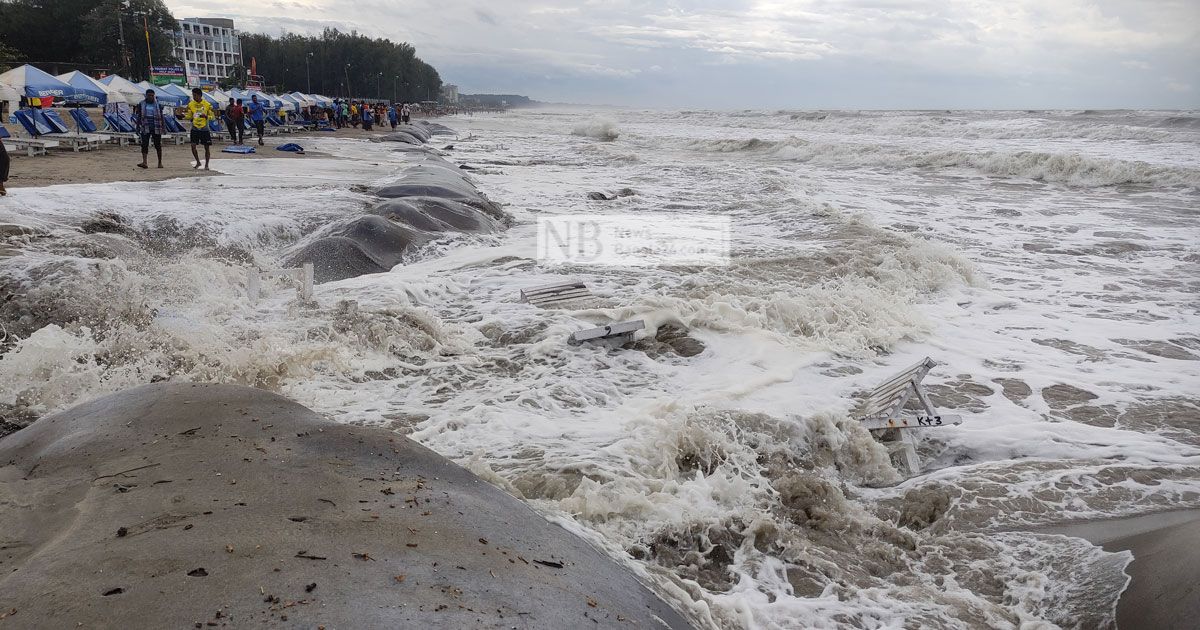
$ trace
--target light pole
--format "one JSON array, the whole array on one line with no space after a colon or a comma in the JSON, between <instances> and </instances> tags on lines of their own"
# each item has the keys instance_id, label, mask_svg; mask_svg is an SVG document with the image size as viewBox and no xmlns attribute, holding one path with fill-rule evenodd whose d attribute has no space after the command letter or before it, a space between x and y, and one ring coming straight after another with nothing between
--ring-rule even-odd
<instances>
[{"instance_id":1,"label":"light pole","mask_svg":"<svg viewBox=\"0 0 1200 630\"><path fill-rule=\"evenodd\" d=\"M394 104L398 101L397 92L397 86L399 79L399 75L395 75L393 82L393 97L391 102Z\"/></svg>"},{"instance_id":2,"label":"light pole","mask_svg":"<svg viewBox=\"0 0 1200 630\"><path fill-rule=\"evenodd\" d=\"M379 72L377 75L377 85L376 98L379 98L381 95L381 81L383 73Z\"/></svg>"},{"instance_id":3,"label":"light pole","mask_svg":"<svg viewBox=\"0 0 1200 630\"><path fill-rule=\"evenodd\" d=\"M307 93L310 94L312 93L311 88L311 80L309 66L309 61L313 54L312 52L307 52L305 57L306 67L306 81Z\"/></svg>"},{"instance_id":4,"label":"light pole","mask_svg":"<svg viewBox=\"0 0 1200 630\"><path fill-rule=\"evenodd\" d=\"M346 81L347 93L347 97L349 98L352 91L352 87L348 73L349 67L350 69L351 64L347 63L344 69Z\"/></svg>"}]
</instances>

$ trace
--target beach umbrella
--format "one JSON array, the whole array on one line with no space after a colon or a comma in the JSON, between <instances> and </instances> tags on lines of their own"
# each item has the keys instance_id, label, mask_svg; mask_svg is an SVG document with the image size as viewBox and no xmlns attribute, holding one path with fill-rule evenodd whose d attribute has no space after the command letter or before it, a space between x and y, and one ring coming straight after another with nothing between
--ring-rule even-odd
<instances>
[{"instance_id":1,"label":"beach umbrella","mask_svg":"<svg viewBox=\"0 0 1200 630\"><path fill-rule=\"evenodd\" d=\"M64 99L70 102L84 104L103 105L107 104L111 93L116 91L100 83L91 77L79 71L73 71L55 77L71 86L76 90L74 96ZM122 96L118 93L111 96L115 100L123 100Z\"/></svg>"},{"instance_id":2,"label":"beach umbrella","mask_svg":"<svg viewBox=\"0 0 1200 630\"><path fill-rule=\"evenodd\" d=\"M55 77L30 65L26 64L8 71L0 75L0 83L4 83L14 88L22 95L32 98L53 97L59 99L66 99L72 97L76 91L74 87Z\"/></svg>"},{"instance_id":3,"label":"beach umbrella","mask_svg":"<svg viewBox=\"0 0 1200 630\"><path fill-rule=\"evenodd\" d=\"M121 95L126 103L133 105L139 104L144 98L144 91L134 84L120 76L113 74L105 77L98 82Z\"/></svg>"}]
</instances>

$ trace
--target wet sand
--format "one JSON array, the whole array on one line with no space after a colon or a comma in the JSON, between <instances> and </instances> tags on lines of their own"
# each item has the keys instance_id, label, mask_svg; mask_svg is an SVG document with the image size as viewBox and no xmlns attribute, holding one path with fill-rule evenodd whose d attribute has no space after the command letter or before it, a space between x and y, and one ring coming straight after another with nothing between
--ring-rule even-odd
<instances>
[{"instance_id":1,"label":"wet sand","mask_svg":"<svg viewBox=\"0 0 1200 630\"><path fill-rule=\"evenodd\" d=\"M1130 551L1135 558L1126 570L1132 580L1118 602L1117 619L1119 630L1182 630L1195 628L1200 617L1200 510L1183 510L1118 519L1054 526L1039 531L1079 537L1101 546L1108 551Z\"/></svg>"}]
</instances>

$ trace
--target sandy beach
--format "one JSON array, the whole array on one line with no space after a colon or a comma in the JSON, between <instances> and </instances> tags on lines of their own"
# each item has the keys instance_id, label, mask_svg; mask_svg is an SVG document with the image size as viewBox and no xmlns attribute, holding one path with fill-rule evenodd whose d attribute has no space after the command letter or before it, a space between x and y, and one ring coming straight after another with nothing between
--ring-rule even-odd
<instances>
[{"instance_id":1,"label":"sandy beach","mask_svg":"<svg viewBox=\"0 0 1200 630\"><path fill-rule=\"evenodd\" d=\"M45 155L30 157L6 144L12 162L10 179L6 184L7 188L35 187L62 184L98 183L125 181L159 181L183 177L205 176L218 174L193 168L194 162L189 143L178 144L164 139L163 146L163 169L156 168L155 150L151 146L147 170L136 167L141 160L140 146L107 143L99 150L76 152L60 149L52 149ZM304 140L320 137L341 137L374 138L387 134L379 128L368 133L351 126L332 133L299 132L265 137L265 146L258 146L252 133L246 133L245 142L257 150L252 154L223 153L222 149L230 145L215 138L211 150L211 160L240 160L265 158L300 159L326 155L306 150L305 155L275 150L277 146L293 142L304 146ZM99 128L103 123L95 110L86 110ZM67 111L59 109L60 115L69 120ZM203 159L203 146L199 153Z\"/></svg>"},{"instance_id":2,"label":"sandy beach","mask_svg":"<svg viewBox=\"0 0 1200 630\"><path fill-rule=\"evenodd\" d=\"M1130 584L1122 594L1117 607L1118 630L1183 630L1196 627L1196 619L1200 618L1200 510L1180 510L1116 519L1083 522L1046 528L1042 533L1053 533L1082 538L1111 552L1128 551L1133 554L1133 562L1125 569L1131 578Z\"/></svg>"}]
</instances>

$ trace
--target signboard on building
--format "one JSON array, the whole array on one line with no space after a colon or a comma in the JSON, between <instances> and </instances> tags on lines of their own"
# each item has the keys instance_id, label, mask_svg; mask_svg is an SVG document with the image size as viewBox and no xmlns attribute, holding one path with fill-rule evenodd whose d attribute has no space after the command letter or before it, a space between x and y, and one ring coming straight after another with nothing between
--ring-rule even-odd
<instances>
[{"instance_id":1,"label":"signboard on building","mask_svg":"<svg viewBox=\"0 0 1200 630\"><path fill-rule=\"evenodd\" d=\"M174 84L182 86L187 86L187 77L184 68L177 66L171 66L169 67L152 67L150 82L155 85L161 85Z\"/></svg>"}]
</instances>

